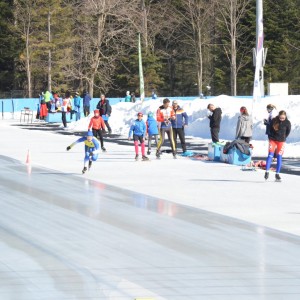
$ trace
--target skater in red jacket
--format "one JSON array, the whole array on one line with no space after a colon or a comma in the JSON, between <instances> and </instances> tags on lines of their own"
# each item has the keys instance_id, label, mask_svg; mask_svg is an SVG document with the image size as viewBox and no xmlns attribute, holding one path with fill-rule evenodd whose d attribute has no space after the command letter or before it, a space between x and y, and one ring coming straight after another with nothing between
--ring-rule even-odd
<instances>
[{"instance_id":1,"label":"skater in red jacket","mask_svg":"<svg viewBox=\"0 0 300 300\"><path fill-rule=\"evenodd\" d=\"M105 124L103 119L100 115L100 113L98 109L97 109L95 110L94 111L94 117L91 118L88 128L88 130L92 130L94 137L98 138L100 140L101 146L102 151L106 152L106 148L104 146L103 133L102 133L105 129Z\"/></svg>"}]
</instances>

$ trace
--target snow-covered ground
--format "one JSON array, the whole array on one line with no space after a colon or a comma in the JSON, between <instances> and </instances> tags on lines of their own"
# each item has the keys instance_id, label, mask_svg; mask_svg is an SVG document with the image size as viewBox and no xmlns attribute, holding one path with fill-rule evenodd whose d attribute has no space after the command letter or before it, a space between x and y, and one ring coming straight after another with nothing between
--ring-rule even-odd
<instances>
[{"instance_id":1,"label":"snow-covered ground","mask_svg":"<svg viewBox=\"0 0 300 300\"><path fill-rule=\"evenodd\" d=\"M252 114L254 123L253 140L254 149L253 156L266 156L268 146L263 119L267 117L266 107L270 102L277 107L277 111L285 110L292 125L292 131L287 141L287 145L284 156L292 158L300 157L300 96L272 97L267 97L253 104L252 99L246 98L236 98L223 95L210 99L196 99L192 101L184 101L178 100L180 106L184 108L189 117L189 125L186 130L186 135L191 137L205 139L209 142L210 138L209 121L207 117L207 105L210 103L220 107L223 111L220 135L221 140L232 141L235 137L236 124L239 114L239 110L241 106L246 106ZM109 121L114 133L127 136L130 125L135 118L138 111L144 112L144 120L146 120L148 111L155 113L158 107L162 104L163 98L158 99L146 101L143 104L139 103L129 103L121 102L113 106L113 111ZM89 122L89 118L84 118L77 122L74 122L69 125L69 130L86 130Z\"/></svg>"}]
</instances>

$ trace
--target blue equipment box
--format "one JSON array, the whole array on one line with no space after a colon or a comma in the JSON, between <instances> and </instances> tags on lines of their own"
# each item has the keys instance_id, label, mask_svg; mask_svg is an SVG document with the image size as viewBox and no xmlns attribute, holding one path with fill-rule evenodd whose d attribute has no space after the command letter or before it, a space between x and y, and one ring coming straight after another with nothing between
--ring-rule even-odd
<instances>
[{"instance_id":1,"label":"blue equipment box","mask_svg":"<svg viewBox=\"0 0 300 300\"><path fill-rule=\"evenodd\" d=\"M208 143L208 158L211 160L216 161L220 161L221 151L221 145L218 145L214 143Z\"/></svg>"},{"instance_id":2,"label":"blue equipment box","mask_svg":"<svg viewBox=\"0 0 300 300\"><path fill-rule=\"evenodd\" d=\"M240 165L246 165L250 163L251 161L251 149L250 151L250 155L247 155L243 153L239 150L235 148L233 148L229 150L227 156L229 165L230 164L242 166Z\"/></svg>"}]
</instances>

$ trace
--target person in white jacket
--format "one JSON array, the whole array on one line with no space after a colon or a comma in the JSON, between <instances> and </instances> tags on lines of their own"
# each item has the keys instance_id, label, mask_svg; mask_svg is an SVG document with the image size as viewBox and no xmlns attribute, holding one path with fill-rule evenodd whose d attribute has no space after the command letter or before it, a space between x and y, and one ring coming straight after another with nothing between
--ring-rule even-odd
<instances>
[{"instance_id":1,"label":"person in white jacket","mask_svg":"<svg viewBox=\"0 0 300 300\"><path fill-rule=\"evenodd\" d=\"M240 115L238 118L238 120L236 130L236 139L241 139L248 143L250 142L253 132L253 123L252 118L249 114L247 108L244 106L243 105L240 109Z\"/></svg>"}]
</instances>

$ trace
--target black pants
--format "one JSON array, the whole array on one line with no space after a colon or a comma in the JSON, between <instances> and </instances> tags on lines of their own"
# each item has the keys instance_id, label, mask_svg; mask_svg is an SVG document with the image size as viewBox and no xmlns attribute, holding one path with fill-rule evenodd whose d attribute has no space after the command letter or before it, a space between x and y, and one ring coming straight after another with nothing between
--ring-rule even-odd
<instances>
[{"instance_id":1,"label":"black pants","mask_svg":"<svg viewBox=\"0 0 300 300\"><path fill-rule=\"evenodd\" d=\"M65 128L67 127L66 113L67 112L62 112L62 121Z\"/></svg>"},{"instance_id":2,"label":"black pants","mask_svg":"<svg viewBox=\"0 0 300 300\"><path fill-rule=\"evenodd\" d=\"M84 115L85 117L89 115L90 113L90 106L85 106L83 107L84 111Z\"/></svg>"},{"instance_id":3,"label":"black pants","mask_svg":"<svg viewBox=\"0 0 300 300\"><path fill-rule=\"evenodd\" d=\"M109 133L113 132L112 131L110 126L107 120L104 121L104 122L107 128Z\"/></svg>"},{"instance_id":4,"label":"black pants","mask_svg":"<svg viewBox=\"0 0 300 300\"><path fill-rule=\"evenodd\" d=\"M100 140L101 148L105 147L104 146L104 143L103 138L102 129L96 129L92 128L92 130L94 137L98 138Z\"/></svg>"},{"instance_id":5,"label":"black pants","mask_svg":"<svg viewBox=\"0 0 300 300\"><path fill-rule=\"evenodd\" d=\"M186 150L185 135L184 128L173 128L172 131L173 129L173 134L176 150L177 148L177 136L179 136L180 142L182 147L182 151L185 152Z\"/></svg>"},{"instance_id":6,"label":"black pants","mask_svg":"<svg viewBox=\"0 0 300 300\"><path fill-rule=\"evenodd\" d=\"M177 153L176 152L176 149L173 135L172 128L173 127L168 127L170 128L160 128L159 134L160 132L160 138L157 149L157 152L159 152L164 143L165 137L165 133L167 133L168 138L170 142L173 154Z\"/></svg>"},{"instance_id":7,"label":"black pants","mask_svg":"<svg viewBox=\"0 0 300 300\"><path fill-rule=\"evenodd\" d=\"M217 143L215 142L219 142L219 134L220 128L216 128L215 127L211 128L211 134L212 142Z\"/></svg>"}]
</instances>

